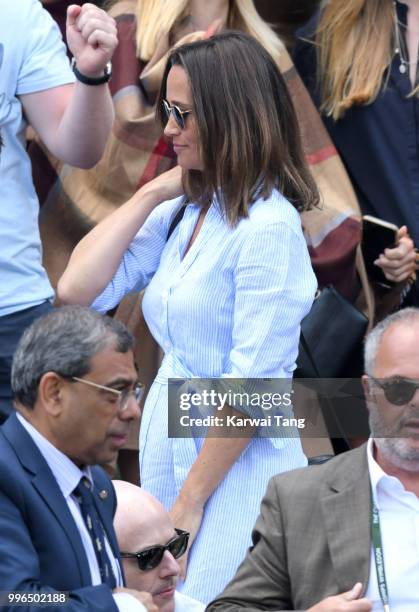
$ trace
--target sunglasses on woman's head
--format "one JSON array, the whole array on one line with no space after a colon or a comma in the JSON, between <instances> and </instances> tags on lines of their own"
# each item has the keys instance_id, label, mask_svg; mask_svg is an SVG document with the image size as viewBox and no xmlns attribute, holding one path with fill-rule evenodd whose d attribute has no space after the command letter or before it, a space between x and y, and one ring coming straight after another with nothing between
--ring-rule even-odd
<instances>
[{"instance_id":1,"label":"sunglasses on woman's head","mask_svg":"<svg viewBox=\"0 0 419 612\"><path fill-rule=\"evenodd\" d=\"M163 111L167 122L169 119L171 114L172 114L176 123L181 130L185 129L185 121L188 115L193 112L190 110L181 110L178 106L174 105L170 105L167 100L163 99L162 104Z\"/></svg>"},{"instance_id":2,"label":"sunglasses on woman's head","mask_svg":"<svg viewBox=\"0 0 419 612\"><path fill-rule=\"evenodd\" d=\"M175 529L177 536L166 545L158 545L150 547L136 553L127 553L121 552L121 558L136 558L140 570L145 571L151 570L157 567L161 562L165 551L169 551L176 560L183 555L186 551L189 539L189 533L179 529Z\"/></svg>"},{"instance_id":3,"label":"sunglasses on woman's head","mask_svg":"<svg viewBox=\"0 0 419 612\"><path fill-rule=\"evenodd\" d=\"M417 389L419 388L419 381L398 376L386 379L377 379L370 376L371 380L382 389L387 400L390 403L397 406L403 406L410 402L413 398Z\"/></svg>"}]
</instances>

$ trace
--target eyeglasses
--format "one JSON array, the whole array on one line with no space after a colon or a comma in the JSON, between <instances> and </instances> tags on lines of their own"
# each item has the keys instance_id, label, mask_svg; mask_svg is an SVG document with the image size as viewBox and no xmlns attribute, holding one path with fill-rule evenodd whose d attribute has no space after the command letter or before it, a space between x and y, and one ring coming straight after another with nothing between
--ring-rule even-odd
<instances>
[{"instance_id":1,"label":"eyeglasses","mask_svg":"<svg viewBox=\"0 0 419 612\"><path fill-rule=\"evenodd\" d=\"M397 376L393 378L385 379L377 379L371 376L370 379L382 389L387 400L390 403L397 406L403 406L410 402L414 396L416 391L419 387L419 380L415 380Z\"/></svg>"},{"instance_id":2,"label":"eyeglasses","mask_svg":"<svg viewBox=\"0 0 419 612\"><path fill-rule=\"evenodd\" d=\"M126 411L129 405L129 400L133 397L138 404L140 402L143 395L144 390L144 386L140 383L136 383L133 389L128 388L121 390L116 389L95 383L91 381L81 378L72 376L70 379L77 382L91 386L95 388L103 390L114 394L118 396L117 402L118 406L118 412L122 413Z\"/></svg>"},{"instance_id":3,"label":"eyeglasses","mask_svg":"<svg viewBox=\"0 0 419 612\"><path fill-rule=\"evenodd\" d=\"M176 559L180 558L186 551L189 539L189 532L184 531L179 529L175 529L177 536L166 545L158 545L147 548L142 551L135 553L120 553L121 558L136 558L137 560L138 566L141 571L148 571L156 568L161 562L165 551L168 551Z\"/></svg>"},{"instance_id":4,"label":"eyeglasses","mask_svg":"<svg viewBox=\"0 0 419 612\"><path fill-rule=\"evenodd\" d=\"M167 100L163 99L162 103L162 107L167 121L169 120L171 114L172 114L176 123L181 130L185 129L185 118L193 112L190 110L181 110L178 106L174 105L170 105Z\"/></svg>"}]
</instances>

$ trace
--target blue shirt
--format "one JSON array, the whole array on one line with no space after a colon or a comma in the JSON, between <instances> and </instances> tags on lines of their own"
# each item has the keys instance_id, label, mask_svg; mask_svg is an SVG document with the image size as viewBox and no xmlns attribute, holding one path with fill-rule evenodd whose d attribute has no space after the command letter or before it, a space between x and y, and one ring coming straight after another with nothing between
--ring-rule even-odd
<instances>
[{"instance_id":1,"label":"blue shirt","mask_svg":"<svg viewBox=\"0 0 419 612\"><path fill-rule=\"evenodd\" d=\"M189 250L184 254L198 219L200 207L195 204L188 204L182 220L167 241L169 225L181 203L181 198L162 203L152 212L125 254L113 280L91 306L103 312L112 309L127 292L148 286L143 301L144 316L154 337L166 353L173 353L187 375L203 377L233 376L238 377L291 377L297 357L301 320L310 309L317 286L297 211L279 192L275 191L266 201L261 198L251 206L249 217L241 220L234 229L227 224L216 201L210 206L199 234Z\"/></svg>"},{"instance_id":2,"label":"blue shirt","mask_svg":"<svg viewBox=\"0 0 419 612\"><path fill-rule=\"evenodd\" d=\"M384 79L386 85L372 104L354 106L348 110L342 118L336 121L323 115L326 127L345 165L357 194L362 212L394 223L398 226L406 225L416 245L419 246L419 97L408 97L412 89L408 73L401 74L399 70L400 60L396 54L390 67L389 74ZM314 46L301 39L310 38L315 29L318 18L318 14L299 32L293 58L296 66L316 105L320 107L320 97L316 82L316 56ZM407 6L396 1L398 19L405 24L407 15ZM405 34L401 26L401 35Z\"/></svg>"}]
</instances>

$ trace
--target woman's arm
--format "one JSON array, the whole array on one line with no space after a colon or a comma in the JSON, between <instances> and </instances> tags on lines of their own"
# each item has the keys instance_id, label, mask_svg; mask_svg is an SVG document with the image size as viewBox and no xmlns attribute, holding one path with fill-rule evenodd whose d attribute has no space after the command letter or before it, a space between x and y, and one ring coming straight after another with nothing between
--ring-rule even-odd
<instances>
[{"instance_id":1,"label":"woman's arm","mask_svg":"<svg viewBox=\"0 0 419 612\"><path fill-rule=\"evenodd\" d=\"M144 186L130 198L127 202L106 218L87 234L75 248L65 271L58 284L57 292L61 302L90 305L112 279L125 253L133 239L148 217L157 205L164 201L175 197L183 193L181 174L181 169L177 167L158 177Z\"/></svg>"},{"instance_id":2,"label":"woman's arm","mask_svg":"<svg viewBox=\"0 0 419 612\"><path fill-rule=\"evenodd\" d=\"M192 544L199 530L204 512L204 507L209 498L250 442L252 433L249 428L245 428L243 435L248 437L239 438L235 437L230 438L210 437L206 438L196 460L192 466L176 500L170 512L173 523L177 528L186 529L190 534L188 549ZM181 568L181 578L186 579L187 556L186 554L178 561ZM223 435L227 435L227 428L222 428ZM227 415L225 411L216 415ZM217 431L213 435L221 435ZM230 415L234 412L230 410Z\"/></svg>"}]
</instances>

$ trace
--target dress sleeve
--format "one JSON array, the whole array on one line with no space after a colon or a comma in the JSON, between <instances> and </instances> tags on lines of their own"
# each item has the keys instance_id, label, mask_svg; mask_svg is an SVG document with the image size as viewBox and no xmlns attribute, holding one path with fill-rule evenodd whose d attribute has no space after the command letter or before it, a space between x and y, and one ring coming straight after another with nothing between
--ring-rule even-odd
<instances>
[{"instance_id":1,"label":"dress sleeve","mask_svg":"<svg viewBox=\"0 0 419 612\"><path fill-rule=\"evenodd\" d=\"M103 313L112 309L130 292L139 291L147 286L159 266L162 253L167 243L167 236L170 224L178 208L182 198L161 203L150 215L129 246L113 278L103 291L91 304L91 308Z\"/></svg>"},{"instance_id":2,"label":"dress sleeve","mask_svg":"<svg viewBox=\"0 0 419 612\"><path fill-rule=\"evenodd\" d=\"M298 351L301 321L311 308L317 286L317 282L311 266L306 244L302 234L298 235L287 223L279 222L268 226L259 226L246 240L239 256L235 276L235 292L234 321L232 335L232 346L229 357L229 370L223 374L224 377L247 378L261 378L270 377L287 378L292 375Z\"/></svg>"},{"instance_id":3,"label":"dress sleeve","mask_svg":"<svg viewBox=\"0 0 419 612\"><path fill-rule=\"evenodd\" d=\"M20 67L16 91L18 95L36 92L74 82L75 78L70 66L66 52L66 48L61 36L58 26L39 1L32 0L25 16L25 41L23 59Z\"/></svg>"}]
</instances>

